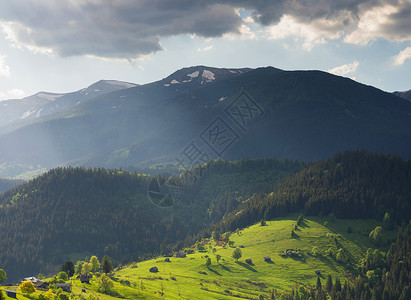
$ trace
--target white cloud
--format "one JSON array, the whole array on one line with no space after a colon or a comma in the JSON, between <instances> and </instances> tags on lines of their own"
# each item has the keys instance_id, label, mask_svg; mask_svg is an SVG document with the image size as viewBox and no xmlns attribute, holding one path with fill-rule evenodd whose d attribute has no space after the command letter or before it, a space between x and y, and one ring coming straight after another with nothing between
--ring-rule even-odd
<instances>
[{"instance_id":1,"label":"white cloud","mask_svg":"<svg viewBox=\"0 0 411 300\"><path fill-rule=\"evenodd\" d=\"M26 93L23 90L19 89L12 89L5 92L0 92L0 101L11 99L19 99L25 96Z\"/></svg>"},{"instance_id":2,"label":"white cloud","mask_svg":"<svg viewBox=\"0 0 411 300\"><path fill-rule=\"evenodd\" d=\"M5 22L0 20L0 26L5 36L5 38L11 42L11 45L19 49L26 49L33 53L39 53L46 54L51 56L55 55L52 49L48 47L43 47L37 45L31 41L27 41L23 42L18 36L17 32L20 32L20 36L29 36L32 31L29 27L26 27L19 23L15 22Z\"/></svg>"},{"instance_id":3,"label":"white cloud","mask_svg":"<svg viewBox=\"0 0 411 300\"><path fill-rule=\"evenodd\" d=\"M407 59L411 59L411 47L407 47L399 53L399 54L394 57L394 61L395 65L400 65L404 64L404 63Z\"/></svg>"},{"instance_id":4,"label":"white cloud","mask_svg":"<svg viewBox=\"0 0 411 300\"><path fill-rule=\"evenodd\" d=\"M0 55L0 77L10 77L11 73L10 72L10 67L6 64L5 59L6 57L4 55Z\"/></svg>"},{"instance_id":5,"label":"white cloud","mask_svg":"<svg viewBox=\"0 0 411 300\"><path fill-rule=\"evenodd\" d=\"M358 24L355 30L345 36L344 41L347 43L365 45L374 40L380 37L384 37L388 39L394 39L394 35L384 32L384 27L388 25L391 21L390 16L398 12L399 8L391 5L385 5L383 6L375 7L369 10L364 12L360 17ZM411 32L410 35L411 38Z\"/></svg>"},{"instance_id":6,"label":"white cloud","mask_svg":"<svg viewBox=\"0 0 411 300\"><path fill-rule=\"evenodd\" d=\"M223 35L223 38L230 40L250 40L257 39L257 34L250 29L251 28L244 24L242 24L239 28L237 33L227 33Z\"/></svg>"},{"instance_id":7,"label":"white cloud","mask_svg":"<svg viewBox=\"0 0 411 300\"><path fill-rule=\"evenodd\" d=\"M355 61L349 64L345 64L341 66L338 66L328 70L327 72L339 76L343 76L355 79L355 77L351 76L347 76L349 75L356 72L357 69L359 65L359 61Z\"/></svg>"},{"instance_id":8,"label":"white cloud","mask_svg":"<svg viewBox=\"0 0 411 300\"><path fill-rule=\"evenodd\" d=\"M211 50L215 47L212 45L208 46L202 48L198 48L197 51L200 52L206 52Z\"/></svg>"},{"instance_id":9,"label":"white cloud","mask_svg":"<svg viewBox=\"0 0 411 300\"><path fill-rule=\"evenodd\" d=\"M268 27L268 34L267 38L272 39L284 39L290 37L303 40L302 49L309 51L316 45L326 43L327 39L338 39L343 33L343 29L339 27L337 22L332 20L320 19L314 21L309 24L302 23L292 16L288 15L284 15L278 24Z\"/></svg>"}]
</instances>

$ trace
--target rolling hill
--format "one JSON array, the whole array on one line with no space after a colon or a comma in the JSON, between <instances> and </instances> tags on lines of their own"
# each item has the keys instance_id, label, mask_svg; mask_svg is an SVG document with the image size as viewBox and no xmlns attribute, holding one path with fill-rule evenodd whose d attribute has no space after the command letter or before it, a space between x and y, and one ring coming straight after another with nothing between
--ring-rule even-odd
<instances>
[{"instance_id":1,"label":"rolling hill","mask_svg":"<svg viewBox=\"0 0 411 300\"><path fill-rule=\"evenodd\" d=\"M286 216L291 213L304 212L308 215L327 215L331 213L340 218L372 218L381 220L386 212L390 214L393 227L410 219L410 198L408 186L410 173L410 163L398 157L371 154L364 152L348 152L328 160L308 165L292 161L268 159L242 160L234 162L216 161L209 163L197 181L183 181L183 195L170 205L163 205L152 196L164 194L165 179L117 170L73 168L58 168L0 195L0 240L0 265L5 268L10 280L15 280L29 273L51 273L66 260L75 261L94 254L99 256L108 255L117 263L125 263L151 257L156 254L176 250L212 235L213 231L223 233L252 225L264 218L268 220L278 216ZM161 184L159 189L151 184L157 178ZM167 183L177 187L177 177ZM346 204L343 211L339 209L342 203ZM183 173L182 180L189 173Z\"/></svg>"},{"instance_id":2,"label":"rolling hill","mask_svg":"<svg viewBox=\"0 0 411 300\"><path fill-rule=\"evenodd\" d=\"M126 299L258 299L259 295L269 300L273 294L275 299L297 287L308 291L315 290L317 278L321 280L325 290L327 277L331 275L334 282L338 279L344 285L360 273L359 268L366 260L367 252L376 253L388 247L384 246L375 252L376 247L370 241L367 234L382 223L371 219L343 220L327 217L307 217L297 226L297 215L291 215L286 218L277 218L269 221L263 226L259 223L234 232L227 232L219 238L206 238L184 249L188 256L181 258L175 256L166 258L161 256L117 267L110 275L114 285L109 293L102 293L98 286L99 272L94 275L89 284L83 284L74 276L71 282L73 286L73 296L81 294L86 297L91 294L107 300ZM396 230L385 230L383 236L384 242L395 239ZM236 247L241 250L242 256L237 261L231 256ZM336 258L337 251L345 253L344 261ZM297 228L295 237L290 235L292 228ZM157 267L157 272L149 272L152 267ZM206 262L209 257L212 264L207 267ZM347 228L355 228L353 232L347 233Z\"/></svg>"},{"instance_id":3,"label":"rolling hill","mask_svg":"<svg viewBox=\"0 0 411 300\"><path fill-rule=\"evenodd\" d=\"M297 162L287 162L270 159L230 162L219 161L211 163L207 171L196 184L185 184L183 196L173 206L160 206L148 195L149 185L153 178L145 175L116 170L73 168L54 169L16 188L0 195L0 240L0 265L7 270L9 280L16 280L28 273L36 272L51 273L66 259L76 260L95 253L101 256L107 254L118 262L127 262L143 258L170 249L171 244L181 244L185 239L192 240L202 230L223 217L225 213L235 209L242 200L260 191L268 190L280 180L300 170L304 165Z\"/></svg>"}]
</instances>

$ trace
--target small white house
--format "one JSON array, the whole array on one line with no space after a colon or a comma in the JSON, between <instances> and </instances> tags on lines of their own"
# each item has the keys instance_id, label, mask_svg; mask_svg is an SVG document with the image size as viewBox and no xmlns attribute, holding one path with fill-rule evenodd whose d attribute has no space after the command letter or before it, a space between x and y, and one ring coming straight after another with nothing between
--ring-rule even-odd
<instances>
[{"instance_id":1,"label":"small white house","mask_svg":"<svg viewBox=\"0 0 411 300\"><path fill-rule=\"evenodd\" d=\"M38 282L39 280L35 277L27 277L26 279L25 277L23 281L30 281L34 283Z\"/></svg>"}]
</instances>

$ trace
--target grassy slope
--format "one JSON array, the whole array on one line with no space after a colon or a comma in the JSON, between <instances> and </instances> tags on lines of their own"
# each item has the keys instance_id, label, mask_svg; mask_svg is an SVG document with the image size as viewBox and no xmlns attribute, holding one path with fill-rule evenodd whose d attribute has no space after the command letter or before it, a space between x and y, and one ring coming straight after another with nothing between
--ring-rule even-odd
<instances>
[{"instance_id":1,"label":"grassy slope","mask_svg":"<svg viewBox=\"0 0 411 300\"><path fill-rule=\"evenodd\" d=\"M231 294L247 298L255 298L260 294L268 297L269 289L276 289L280 292L286 290L295 285L314 285L317 279L316 270L321 270L324 285L327 274L331 274L334 278L338 277L344 281L347 270L352 269L364 256L367 248L372 247L368 238L368 233L379 224L373 220L338 220L326 219L329 225L323 226L325 219L317 218L308 218L296 232L297 238L291 238L291 229L296 223L295 219L276 219L267 223L268 226L255 225L233 234L229 239L234 242L234 246L243 245L243 256L237 263L231 257L234 248L227 246L218 248L216 253L223 257L218 264L208 244L206 246L207 252L191 254L184 258L172 258L170 263L165 262L163 258L138 263L137 268L127 267L114 273L116 278L136 283L139 287L142 281L146 291L159 293L162 284L167 299L183 299L204 298L229 299ZM323 255L316 257L306 255L306 260L280 257L279 253L290 248L299 248L305 253L312 250L312 246L317 246ZM337 250L334 236L343 248L349 257L351 262L344 266L324 254L325 250L331 247ZM208 270L205 264L205 255L211 256L212 264ZM158 266L159 272L155 274L148 271L153 266ZM267 263L263 261L263 256L270 256L273 263ZM252 258L253 264L249 265L244 262L248 258ZM350 234L345 232L350 225L354 232ZM199 274L203 270L207 275ZM327 232L333 236L327 237Z\"/></svg>"},{"instance_id":2,"label":"grassy slope","mask_svg":"<svg viewBox=\"0 0 411 300\"><path fill-rule=\"evenodd\" d=\"M291 230L296 224L297 214L287 218L279 218L267 222L267 226L254 225L234 233L230 237L230 241L235 242L233 247L228 245L218 246L212 241L202 241L207 251L191 253L185 258L170 258L171 262L165 262L163 257L134 264L115 271L112 276L115 283L114 292L117 296L104 295L97 292L97 283L93 279L91 285L85 285L88 294L91 290L103 300L123 298L130 299L161 299L160 295L162 288L166 299L229 299L233 296L250 299L256 299L259 294L269 298L270 290L275 289L280 293L287 290L296 285L313 286L317 280L317 276L314 271L321 270L321 279L325 285L326 275L331 274L334 278L338 277L344 282L348 273L364 256L368 248L373 246L369 243L368 233L380 223L374 220L340 220L332 218L322 218L312 217L305 219L303 224L295 231L296 237L291 237ZM337 249L335 238L351 260L348 264L342 265L324 253L329 248ZM283 258L279 253L290 248L300 248L305 255L306 259ZM244 245L242 249L242 258L237 262L231 257L234 247ZM83 286L77 280L73 280L73 292L79 294ZM312 250L313 246L317 246L321 255L315 257L305 254ZM213 246L217 249L216 253L222 257L218 264L212 250ZM212 263L210 268L205 267L206 255L211 258ZM396 234L392 232L384 232L384 239L391 238ZM149 269L154 266L158 267L159 273L150 273ZM262 259L266 256L270 256L273 262L267 263ZM119 282L127 280L131 283L129 287ZM244 262L249 258L254 262L250 266ZM353 233L347 233L347 227L353 228ZM200 270L207 274L199 274ZM18 299L26 299L21 295ZM328 223L325 227L324 221Z\"/></svg>"}]
</instances>

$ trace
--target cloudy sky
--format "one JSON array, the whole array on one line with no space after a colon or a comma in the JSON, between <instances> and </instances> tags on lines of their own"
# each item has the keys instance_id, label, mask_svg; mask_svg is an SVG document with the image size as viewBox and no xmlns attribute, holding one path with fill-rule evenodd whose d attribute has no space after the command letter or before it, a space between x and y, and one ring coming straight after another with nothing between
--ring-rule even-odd
<instances>
[{"instance_id":1,"label":"cloudy sky","mask_svg":"<svg viewBox=\"0 0 411 300\"><path fill-rule=\"evenodd\" d=\"M372 85L387 91L411 89L411 0L347 0L341 1L327 0L118 0L0 0L0 99L19 98L41 91L68 92L83 88L101 79L115 79L138 83L146 83L163 78L179 68L195 65L206 65L218 67L256 67L269 65L286 70L305 69L317 69L352 78L362 83Z\"/></svg>"}]
</instances>

